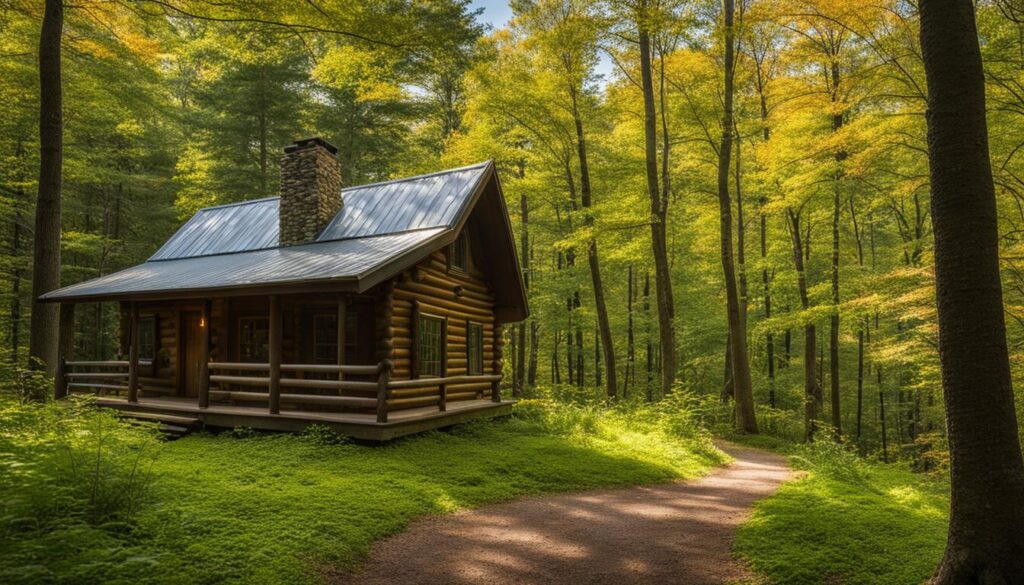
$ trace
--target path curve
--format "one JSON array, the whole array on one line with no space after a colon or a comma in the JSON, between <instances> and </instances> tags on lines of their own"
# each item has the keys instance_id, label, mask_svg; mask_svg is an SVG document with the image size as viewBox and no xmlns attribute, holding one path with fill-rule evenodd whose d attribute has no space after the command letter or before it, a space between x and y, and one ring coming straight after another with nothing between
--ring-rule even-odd
<instances>
[{"instance_id":1,"label":"path curve","mask_svg":"<svg viewBox=\"0 0 1024 585\"><path fill-rule=\"evenodd\" d=\"M368 560L356 574L334 575L331 581L344 585L593 584L623 585L635 583L683 584L715 584L732 583L752 576L731 554L736 530L750 513L753 502L772 493L791 474L783 457L768 452L729 444L718 445L736 459L732 464L695 481L527 498L450 515L430 517L413 523L409 530L375 544Z\"/></svg>"}]
</instances>

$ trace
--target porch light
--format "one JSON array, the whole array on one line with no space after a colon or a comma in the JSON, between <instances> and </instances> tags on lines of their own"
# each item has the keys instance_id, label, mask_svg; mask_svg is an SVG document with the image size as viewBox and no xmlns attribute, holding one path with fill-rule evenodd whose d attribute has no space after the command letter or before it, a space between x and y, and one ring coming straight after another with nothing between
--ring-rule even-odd
<instances>
[{"instance_id":1,"label":"porch light","mask_svg":"<svg viewBox=\"0 0 1024 585\"><path fill-rule=\"evenodd\" d=\"M204 317L200 317L199 323L199 327L203 329L206 325L205 319Z\"/></svg>"}]
</instances>

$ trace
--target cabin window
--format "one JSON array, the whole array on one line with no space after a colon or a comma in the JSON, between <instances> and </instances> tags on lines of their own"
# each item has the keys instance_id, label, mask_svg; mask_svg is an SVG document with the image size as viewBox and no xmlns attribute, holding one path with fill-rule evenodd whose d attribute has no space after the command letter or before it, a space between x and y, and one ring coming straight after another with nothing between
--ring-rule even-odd
<instances>
[{"instance_id":1,"label":"cabin window","mask_svg":"<svg viewBox=\"0 0 1024 585\"><path fill-rule=\"evenodd\" d=\"M265 317L244 317L239 319L239 357L241 362L264 363L269 360L269 319Z\"/></svg>"},{"instance_id":2,"label":"cabin window","mask_svg":"<svg viewBox=\"0 0 1024 585\"><path fill-rule=\"evenodd\" d=\"M483 325L478 323L467 323L467 344L466 348L467 362L467 373L470 375L476 375L483 374Z\"/></svg>"},{"instance_id":3,"label":"cabin window","mask_svg":"<svg viewBox=\"0 0 1024 585\"><path fill-rule=\"evenodd\" d=\"M337 326L337 315L322 314L313 316L313 364L336 364L338 359Z\"/></svg>"},{"instance_id":4,"label":"cabin window","mask_svg":"<svg viewBox=\"0 0 1024 585\"><path fill-rule=\"evenodd\" d=\"M139 323L139 359L153 360L156 355L156 342L157 338L156 323L156 316L141 317Z\"/></svg>"},{"instance_id":5,"label":"cabin window","mask_svg":"<svg viewBox=\"0 0 1024 585\"><path fill-rule=\"evenodd\" d=\"M468 244L465 231L459 233L454 243L450 246L449 255L449 260L451 267L465 272L468 267Z\"/></svg>"},{"instance_id":6,"label":"cabin window","mask_svg":"<svg viewBox=\"0 0 1024 585\"><path fill-rule=\"evenodd\" d=\"M418 372L420 376L431 376L438 377L442 376L443 329L444 325L443 319L424 315L419 317L418 330Z\"/></svg>"}]
</instances>

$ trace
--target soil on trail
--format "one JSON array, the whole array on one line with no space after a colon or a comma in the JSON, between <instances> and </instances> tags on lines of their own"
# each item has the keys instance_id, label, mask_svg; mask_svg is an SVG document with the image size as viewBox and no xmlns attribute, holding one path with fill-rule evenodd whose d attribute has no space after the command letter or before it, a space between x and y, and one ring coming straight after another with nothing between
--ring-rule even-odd
<instances>
[{"instance_id":1,"label":"soil on trail","mask_svg":"<svg viewBox=\"0 0 1024 585\"><path fill-rule=\"evenodd\" d=\"M750 513L753 502L772 493L791 474L783 457L763 451L726 444L719 446L736 459L732 464L695 481L527 498L450 515L432 517L415 522L405 532L377 543L358 573L328 576L333 583L358 585L537 584L730 584L752 577L745 567L731 555L737 528Z\"/></svg>"}]
</instances>

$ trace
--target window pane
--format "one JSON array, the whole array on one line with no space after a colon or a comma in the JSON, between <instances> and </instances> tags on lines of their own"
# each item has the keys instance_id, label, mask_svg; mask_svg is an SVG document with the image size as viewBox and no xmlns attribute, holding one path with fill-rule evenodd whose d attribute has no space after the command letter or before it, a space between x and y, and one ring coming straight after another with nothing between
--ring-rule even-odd
<instances>
[{"instance_id":1,"label":"window pane","mask_svg":"<svg viewBox=\"0 0 1024 585\"><path fill-rule=\"evenodd\" d=\"M477 375L483 373L483 325L476 323L469 323L467 329L467 370L470 375Z\"/></svg>"},{"instance_id":2,"label":"window pane","mask_svg":"<svg viewBox=\"0 0 1024 585\"><path fill-rule=\"evenodd\" d=\"M442 336L442 320L434 317L421 316L419 324L419 351L418 358L420 375L431 376L442 376L441 366Z\"/></svg>"},{"instance_id":3,"label":"window pane","mask_svg":"<svg viewBox=\"0 0 1024 585\"><path fill-rule=\"evenodd\" d=\"M269 322L267 317L249 317L239 319L240 343L240 360L244 362L254 362L259 363L268 361L269 351Z\"/></svg>"},{"instance_id":4,"label":"window pane","mask_svg":"<svg viewBox=\"0 0 1024 585\"><path fill-rule=\"evenodd\" d=\"M139 359L154 359L156 352L156 318L151 316L141 318L139 322L140 326L139 335Z\"/></svg>"},{"instance_id":5,"label":"window pane","mask_svg":"<svg viewBox=\"0 0 1024 585\"><path fill-rule=\"evenodd\" d=\"M467 269L468 261L468 254L467 239L464 231L457 236L457 237L450 250L451 255L450 264L454 267L464 271Z\"/></svg>"},{"instance_id":6,"label":"window pane","mask_svg":"<svg viewBox=\"0 0 1024 585\"><path fill-rule=\"evenodd\" d=\"M314 315L313 340L313 359L315 364L336 364L338 359L337 352L337 315Z\"/></svg>"}]
</instances>

